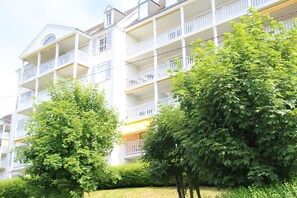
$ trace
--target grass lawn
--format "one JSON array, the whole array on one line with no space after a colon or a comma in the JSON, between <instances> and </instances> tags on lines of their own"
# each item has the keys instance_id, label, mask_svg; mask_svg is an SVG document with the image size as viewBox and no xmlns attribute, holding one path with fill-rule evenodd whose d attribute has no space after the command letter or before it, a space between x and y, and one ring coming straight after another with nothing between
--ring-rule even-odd
<instances>
[{"instance_id":1,"label":"grass lawn","mask_svg":"<svg viewBox=\"0 0 297 198\"><path fill-rule=\"evenodd\" d=\"M141 188L127 188L108 190L102 190L91 193L90 192L90 197L88 194L84 197L89 198L177 198L178 196L176 189L173 187L145 187ZM218 189L209 187L201 187L201 193L203 198L213 198L217 196L217 195L221 195L222 192L224 192L223 190L219 191Z\"/></svg>"}]
</instances>

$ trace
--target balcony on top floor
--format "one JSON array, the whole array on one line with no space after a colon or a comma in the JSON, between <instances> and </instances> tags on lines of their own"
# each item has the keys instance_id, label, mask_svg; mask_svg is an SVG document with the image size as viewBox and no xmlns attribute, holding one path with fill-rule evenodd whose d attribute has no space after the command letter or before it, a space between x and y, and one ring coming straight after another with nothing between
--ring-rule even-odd
<instances>
[{"instance_id":1,"label":"balcony on top floor","mask_svg":"<svg viewBox=\"0 0 297 198\"><path fill-rule=\"evenodd\" d=\"M185 21L184 26L181 26L180 16L180 12L181 11L177 10L157 20L156 24L157 28L156 47L158 48L176 41L184 37L187 37L210 28L214 25L213 19L213 15L211 11L211 1L197 1L190 4L184 6L184 10L185 16ZM261 9L280 0L231 0L226 2L225 0L218 0L216 3L216 12L215 10L216 23L217 25L233 20L238 17L247 14L250 5L260 10ZM142 36L138 35L139 42L133 44L129 44L130 47L128 48L127 57L136 56L140 54L144 53L149 50L152 50L154 42L153 35L148 38L141 40ZM199 14L197 17L197 12Z\"/></svg>"},{"instance_id":2,"label":"balcony on top floor","mask_svg":"<svg viewBox=\"0 0 297 198\"><path fill-rule=\"evenodd\" d=\"M41 48L40 50L24 58L23 61L27 63L24 67L22 77L19 84L23 87L34 90L36 85L35 79L39 78L38 87L43 89L47 87L49 83L52 83L54 76L54 72L55 70L58 77L67 78L72 78L75 71L76 76L86 74L89 68L89 38L78 34L78 41L76 46L76 37L75 34L56 42L44 49Z\"/></svg>"}]
</instances>

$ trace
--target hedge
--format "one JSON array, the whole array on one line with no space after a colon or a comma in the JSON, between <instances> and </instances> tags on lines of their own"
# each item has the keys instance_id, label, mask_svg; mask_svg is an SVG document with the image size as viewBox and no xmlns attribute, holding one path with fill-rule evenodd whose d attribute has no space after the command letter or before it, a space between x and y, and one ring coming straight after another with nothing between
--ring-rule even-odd
<instances>
[{"instance_id":1,"label":"hedge","mask_svg":"<svg viewBox=\"0 0 297 198\"><path fill-rule=\"evenodd\" d=\"M135 163L125 164L117 166L114 166L108 167L107 174L108 177L99 182L98 189L109 189L118 188L133 187L156 186L164 186L175 185L175 181L174 178L164 181L162 181L152 176L151 175L148 168L146 164L141 162L137 162Z\"/></svg>"},{"instance_id":2,"label":"hedge","mask_svg":"<svg viewBox=\"0 0 297 198\"><path fill-rule=\"evenodd\" d=\"M19 197L26 198L30 196L26 190L26 185L24 181L23 181L19 178L15 178L11 179L5 180L0 181L0 197L9 198L21 198Z\"/></svg>"}]
</instances>

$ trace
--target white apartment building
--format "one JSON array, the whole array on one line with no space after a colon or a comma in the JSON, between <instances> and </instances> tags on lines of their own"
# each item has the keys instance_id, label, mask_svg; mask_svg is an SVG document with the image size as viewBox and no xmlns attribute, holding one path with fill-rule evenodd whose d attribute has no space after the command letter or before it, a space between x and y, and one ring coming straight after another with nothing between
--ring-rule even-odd
<instances>
[{"instance_id":1,"label":"white apartment building","mask_svg":"<svg viewBox=\"0 0 297 198\"><path fill-rule=\"evenodd\" d=\"M124 124L121 128L123 141L121 145L115 145L113 152L108 158L110 165L115 165L137 160L141 155L142 135L145 131L152 116L157 113L159 108L173 102L168 71L177 69L176 63L177 57L185 69L190 69L193 63L189 54L192 50L191 43L199 38L203 40L213 40L216 45L222 45L223 33L231 31L229 21L238 21L240 16L246 15L249 7L253 6L262 13L268 13L277 20L282 21L290 28L292 19L297 16L297 4L295 0L162 0L158 1L148 0L140 0L137 5L124 13L111 6L107 7L104 13L104 22L86 31L71 27L55 25L47 25L36 37L20 56L23 64L17 72L19 78L18 87L19 93L16 110L13 114L10 138L9 167L4 170L9 177L14 177L21 174L26 166L14 160L17 154L14 149L19 146L28 146L22 142L26 135L24 125L30 114L34 109L32 105L49 99L47 92L48 85L58 81L66 81L73 78L98 85L105 90L105 96L110 105L116 107Z\"/></svg>"},{"instance_id":2,"label":"white apartment building","mask_svg":"<svg viewBox=\"0 0 297 198\"><path fill-rule=\"evenodd\" d=\"M0 119L0 180L7 178L8 176L9 162L8 151L9 153L9 142L10 124L11 117L12 116L8 115L1 118Z\"/></svg>"}]
</instances>

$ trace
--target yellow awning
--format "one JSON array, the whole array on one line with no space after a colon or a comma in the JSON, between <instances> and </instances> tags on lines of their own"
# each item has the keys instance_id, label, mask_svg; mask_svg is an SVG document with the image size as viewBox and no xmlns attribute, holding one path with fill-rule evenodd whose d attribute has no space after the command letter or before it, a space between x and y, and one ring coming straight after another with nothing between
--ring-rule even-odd
<instances>
[{"instance_id":1,"label":"yellow awning","mask_svg":"<svg viewBox=\"0 0 297 198\"><path fill-rule=\"evenodd\" d=\"M147 126L149 125L151 119L147 119L145 120L144 120L136 122L131 123L124 125L121 129L122 134L125 135L142 132L147 130Z\"/></svg>"}]
</instances>

